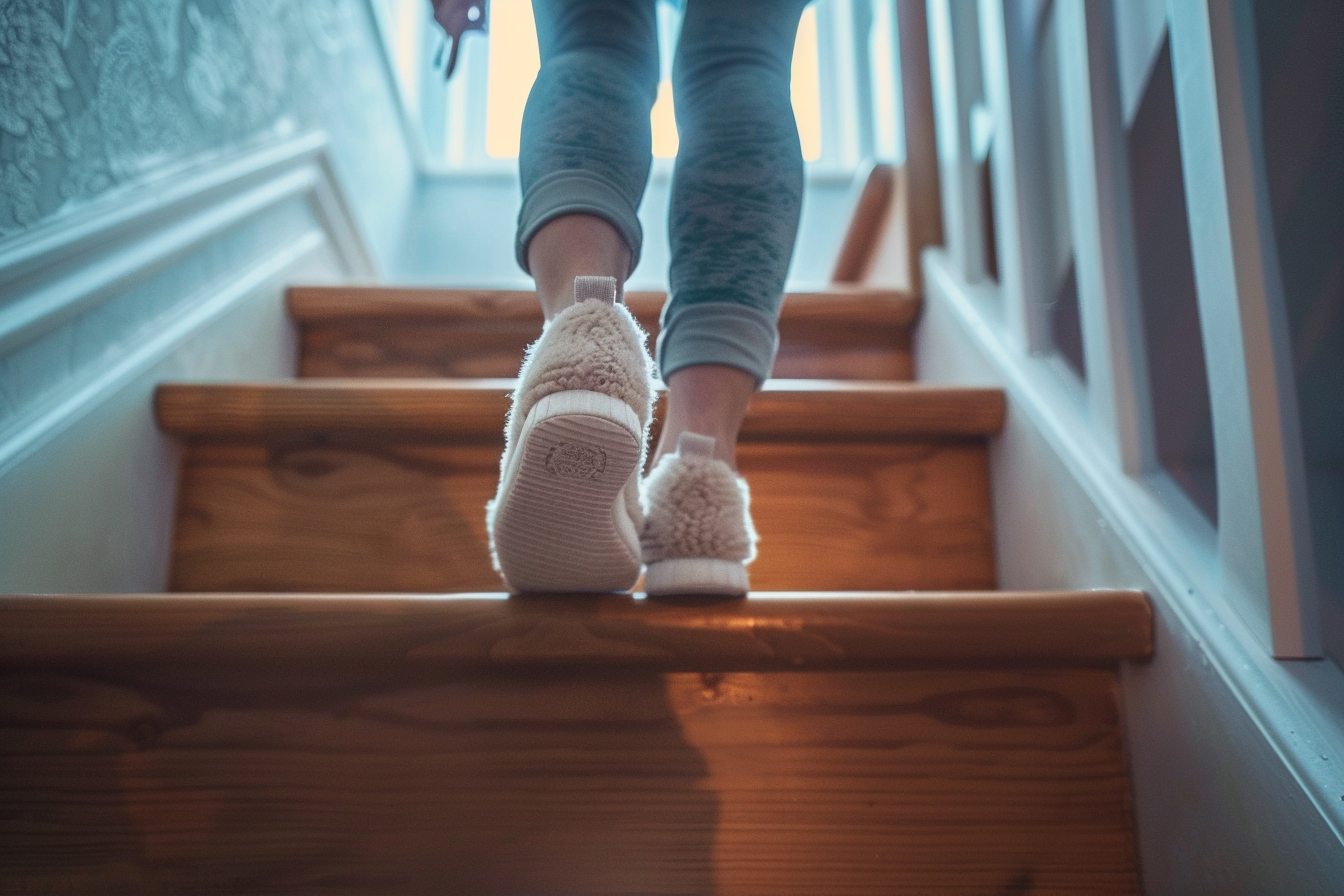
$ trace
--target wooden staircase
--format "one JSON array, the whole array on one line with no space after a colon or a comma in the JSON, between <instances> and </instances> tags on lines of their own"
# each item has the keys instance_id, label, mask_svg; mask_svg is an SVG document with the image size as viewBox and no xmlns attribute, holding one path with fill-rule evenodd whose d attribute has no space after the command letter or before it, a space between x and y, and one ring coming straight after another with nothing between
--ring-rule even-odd
<instances>
[{"instance_id":1,"label":"wooden staircase","mask_svg":"<svg viewBox=\"0 0 1344 896\"><path fill-rule=\"evenodd\" d=\"M996 591L987 441L1004 421L1000 391L912 384L911 335L919 302L896 292L842 286L786 300L777 376L753 403L738 452L762 538L750 599L657 601L617 596L501 596L498 581L489 564L482 508L495 489L509 381L542 320L530 293L319 287L291 289L288 303L303 345L297 382L163 385L156 398L159 423L183 445L171 582L172 595L33 596L0 599L0 794L0 892L305 892L506 894L1137 893L1138 882L1117 689L1117 664L1149 656L1152 624L1145 596L1134 592L1014 593ZM633 293L631 309L653 330L661 295Z\"/></svg>"}]
</instances>

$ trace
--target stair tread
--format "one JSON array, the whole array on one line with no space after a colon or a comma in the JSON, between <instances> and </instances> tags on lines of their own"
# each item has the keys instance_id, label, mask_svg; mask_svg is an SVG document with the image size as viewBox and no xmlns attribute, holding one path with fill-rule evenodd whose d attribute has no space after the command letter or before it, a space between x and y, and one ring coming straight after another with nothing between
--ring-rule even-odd
<instances>
[{"instance_id":1,"label":"stair tread","mask_svg":"<svg viewBox=\"0 0 1344 896\"><path fill-rule=\"evenodd\" d=\"M324 379L267 382L166 384L159 387L154 401L160 428L173 435L201 438L281 436L320 431L451 440L500 440L513 379L452 380ZM835 441L925 436L944 437L986 437L1001 431L1005 412L1005 397L1001 389L941 386L916 383L776 379L769 381L753 401L741 433L742 441L802 439Z\"/></svg>"},{"instance_id":2,"label":"stair tread","mask_svg":"<svg viewBox=\"0 0 1344 896\"><path fill-rule=\"evenodd\" d=\"M291 317L300 324L343 321L412 319L445 322L491 321L495 322L520 321L541 323L542 315L533 290L474 288L398 288L346 285L342 286L294 286L287 291L287 305ZM921 306L920 300L901 290L832 284L823 289L787 293L780 325L787 328L791 323L832 322L865 329L872 327L907 327L916 320ZM662 291L627 291L626 304L639 320L656 323L667 294Z\"/></svg>"},{"instance_id":3,"label":"stair tread","mask_svg":"<svg viewBox=\"0 0 1344 896\"><path fill-rule=\"evenodd\" d=\"M1143 592L1125 590L1009 592L759 592L744 600L651 600L622 595L510 596L502 594L191 594L18 595L0 597L0 652L11 665L72 666L164 662L213 665L238 661L264 665L334 661L353 673L369 664L423 663L432 668L476 669L549 666L623 666L675 671L722 672L818 669L878 669L955 663L1026 664L1090 664L1145 659L1152 651L1151 610Z\"/></svg>"}]
</instances>

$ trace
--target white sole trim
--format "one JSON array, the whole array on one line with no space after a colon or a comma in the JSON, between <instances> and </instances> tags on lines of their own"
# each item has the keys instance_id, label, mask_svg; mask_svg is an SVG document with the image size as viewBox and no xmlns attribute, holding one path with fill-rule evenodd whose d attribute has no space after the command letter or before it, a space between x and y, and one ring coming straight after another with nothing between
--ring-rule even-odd
<instances>
[{"instance_id":1,"label":"white sole trim","mask_svg":"<svg viewBox=\"0 0 1344 896\"><path fill-rule=\"evenodd\" d=\"M515 591L628 592L637 581L641 566L638 527L630 515L626 489L637 488L644 433L635 411L622 401L601 393L573 389L543 397L528 413L502 473L492 532L496 558L508 586Z\"/></svg>"},{"instance_id":2,"label":"white sole trim","mask_svg":"<svg viewBox=\"0 0 1344 896\"><path fill-rule=\"evenodd\" d=\"M744 595L750 590L746 566L739 561L705 558L659 560L648 565L645 574L645 592L650 595L694 594Z\"/></svg>"}]
</instances>

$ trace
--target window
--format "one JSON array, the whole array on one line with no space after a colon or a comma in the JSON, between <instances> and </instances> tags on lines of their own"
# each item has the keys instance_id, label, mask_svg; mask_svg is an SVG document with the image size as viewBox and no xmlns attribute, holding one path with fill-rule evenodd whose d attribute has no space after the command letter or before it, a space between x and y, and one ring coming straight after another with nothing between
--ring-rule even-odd
<instances>
[{"instance_id":1,"label":"window","mask_svg":"<svg viewBox=\"0 0 1344 896\"><path fill-rule=\"evenodd\" d=\"M423 0L376 0L379 21L409 117L421 127L431 168L467 171L510 171L517 156L523 109L540 64L530 0L491 0L488 36L466 35L454 78L446 83L431 63L443 42ZM840 45L852 43L852 30L835 25L852 17L853 0L821 0L804 11L796 38L791 85L794 110L805 160L834 168L858 162L842 143L854 144L853 136L825 126L826 105L841 106L854 77L839 77L825 61L848 58ZM670 66L681 14L675 6L659 2L658 9L661 79L652 116L654 158L674 158L678 147ZM888 76L878 88L884 102L897 92L891 14L884 0L857 0L885 10L886 35L873 28L868 56L873 66L886 65ZM890 113L876 128L884 153L896 153L895 113ZM858 130L855 121L845 122L850 131ZM881 107L875 102L870 117Z\"/></svg>"},{"instance_id":2,"label":"window","mask_svg":"<svg viewBox=\"0 0 1344 896\"><path fill-rule=\"evenodd\" d=\"M874 144L871 153L876 160L898 164L904 160L903 106L900 85L896 29L897 25L894 3L883 0L871 0L872 13L868 41L868 53L871 71L873 135Z\"/></svg>"},{"instance_id":3,"label":"window","mask_svg":"<svg viewBox=\"0 0 1344 896\"><path fill-rule=\"evenodd\" d=\"M522 115L529 92L539 68L539 53L530 0L492 0L488 38L488 55L485 148L487 155L494 158L514 158L518 155Z\"/></svg>"}]
</instances>

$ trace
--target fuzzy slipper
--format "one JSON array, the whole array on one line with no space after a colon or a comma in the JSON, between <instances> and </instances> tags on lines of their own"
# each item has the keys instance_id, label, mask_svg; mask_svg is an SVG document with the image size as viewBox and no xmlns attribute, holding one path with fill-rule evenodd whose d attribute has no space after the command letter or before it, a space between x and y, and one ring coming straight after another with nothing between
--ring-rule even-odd
<instances>
[{"instance_id":1,"label":"fuzzy slipper","mask_svg":"<svg viewBox=\"0 0 1344 896\"><path fill-rule=\"evenodd\" d=\"M499 490L486 509L493 563L512 591L622 592L632 589L641 571L639 535L643 520L637 493L653 399L653 366L645 345L646 335L618 299L616 280L604 277L580 277L575 280L576 303L551 320L525 356L508 418Z\"/></svg>"},{"instance_id":2,"label":"fuzzy slipper","mask_svg":"<svg viewBox=\"0 0 1344 896\"><path fill-rule=\"evenodd\" d=\"M746 565L754 559L757 538L749 512L749 491L746 483L729 465L714 457L715 439L689 432L680 435L676 453L662 456L643 484L645 520L641 541L646 568L645 589L649 595L692 594L742 595L749 590Z\"/></svg>"}]
</instances>

